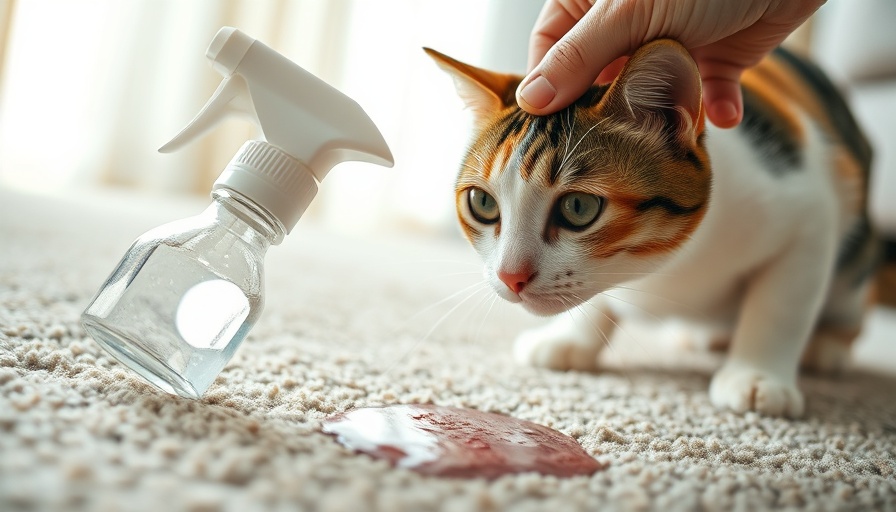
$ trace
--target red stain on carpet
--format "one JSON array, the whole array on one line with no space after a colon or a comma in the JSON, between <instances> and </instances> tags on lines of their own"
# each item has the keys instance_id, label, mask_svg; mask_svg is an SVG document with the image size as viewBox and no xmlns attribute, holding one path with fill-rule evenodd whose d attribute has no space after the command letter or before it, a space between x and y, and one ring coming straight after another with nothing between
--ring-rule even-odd
<instances>
[{"instance_id":1,"label":"red stain on carpet","mask_svg":"<svg viewBox=\"0 0 896 512\"><path fill-rule=\"evenodd\" d=\"M592 474L606 467L585 452L574 439L548 427L503 415L467 409L429 405L395 405L384 407L355 409L329 418L324 422L322 432L336 436L339 443L350 449L389 461L395 466L411 469L423 474L435 476L495 479L503 475L530 472L565 477Z\"/></svg>"}]
</instances>

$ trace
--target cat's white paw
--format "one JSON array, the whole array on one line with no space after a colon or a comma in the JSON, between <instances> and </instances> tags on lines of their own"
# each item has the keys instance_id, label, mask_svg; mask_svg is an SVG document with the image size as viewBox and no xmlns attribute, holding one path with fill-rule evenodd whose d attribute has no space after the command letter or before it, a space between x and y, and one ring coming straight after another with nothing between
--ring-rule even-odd
<instances>
[{"instance_id":1,"label":"cat's white paw","mask_svg":"<svg viewBox=\"0 0 896 512\"><path fill-rule=\"evenodd\" d=\"M776 416L798 417L802 415L804 408L803 396L793 383L788 382L768 371L746 365L727 364L714 375L709 390L711 402L717 407L733 409L738 412L753 410L765 415Z\"/></svg>"},{"instance_id":2,"label":"cat's white paw","mask_svg":"<svg viewBox=\"0 0 896 512\"><path fill-rule=\"evenodd\" d=\"M515 342L514 349L514 356L517 362L521 364L560 370L574 370L591 371L596 369L598 365L598 356L602 345L602 341L584 333L574 327L555 322L539 328L526 331L519 335Z\"/></svg>"}]
</instances>

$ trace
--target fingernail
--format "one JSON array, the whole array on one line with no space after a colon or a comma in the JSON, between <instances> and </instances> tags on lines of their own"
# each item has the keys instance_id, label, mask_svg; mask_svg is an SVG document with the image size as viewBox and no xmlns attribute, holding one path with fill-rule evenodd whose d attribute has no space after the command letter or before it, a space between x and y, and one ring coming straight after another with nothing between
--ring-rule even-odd
<instances>
[{"instance_id":1,"label":"fingernail","mask_svg":"<svg viewBox=\"0 0 896 512\"><path fill-rule=\"evenodd\" d=\"M710 116L714 123L722 127L729 127L736 123L738 114L737 109L733 102L727 101L719 101L714 103L711 108Z\"/></svg>"},{"instance_id":2,"label":"fingernail","mask_svg":"<svg viewBox=\"0 0 896 512\"><path fill-rule=\"evenodd\" d=\"M538 76L524 87L520 92L520 98L533 108L540 109L545 107L553 100L556 95L556 90L544 76Z\"/></svg>"}]
</instances>

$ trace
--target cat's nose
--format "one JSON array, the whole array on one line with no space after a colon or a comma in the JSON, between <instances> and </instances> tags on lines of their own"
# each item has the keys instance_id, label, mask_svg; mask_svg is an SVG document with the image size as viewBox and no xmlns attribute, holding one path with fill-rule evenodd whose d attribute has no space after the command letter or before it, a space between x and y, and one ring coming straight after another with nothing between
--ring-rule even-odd
<instances>
[{"instance_id":1,"label":"cat's nose","mask_svg":"<svg viewBox=\"0 0 896 512\"><path fill-rule=\"evenodd\" d=\"M519 294L523 289L535 276L535 272L528 269L525 269L519 272L508 272L501 270L497 272L498 278L511 289L514 293Z\"/></svg>"}]
</instances>

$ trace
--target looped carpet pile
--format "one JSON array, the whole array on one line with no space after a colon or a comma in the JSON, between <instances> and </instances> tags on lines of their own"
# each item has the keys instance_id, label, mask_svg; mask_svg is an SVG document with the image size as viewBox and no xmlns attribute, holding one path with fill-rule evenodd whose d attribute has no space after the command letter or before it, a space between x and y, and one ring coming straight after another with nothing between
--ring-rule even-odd
<instances>
[{"instance_id":1,"label":"looped carpet pile","mask_svg":"<svg viewBox=\"0 0 896 512\"><path fill-rule=\"evenodd\" d=\"M516 332L539 321L507 305L493 303L491 291L479 288L477 259L463 242L423 236L385 236L378 240L329 234L305 220L282 246L271 248L267 264L267 306L260 322L206 395L198 402L167 395L147 384L106 355L78 324L81 312L133 239L149 227L201 210L204 204L101 196L92 200L68 201L0 191L0 510L219 511L280 510L366 511L629 510L896 510L896 376L857 367L839 378L805 376L799 383L807 398L807 416L797 421L715 410L708 402L707 387L717 356L667 347L633 327L607 353L606 369L599 373L555 372L516 366L509 353ZM506 476L493 481L430 478L349 452L318 430L322 419L350 408L395 403L436 403L502 413L549 426L573 437L608 468L592 476L564 479L528 474Z\"/></svg>"}]
</instances>

